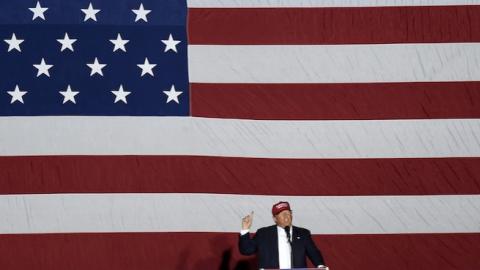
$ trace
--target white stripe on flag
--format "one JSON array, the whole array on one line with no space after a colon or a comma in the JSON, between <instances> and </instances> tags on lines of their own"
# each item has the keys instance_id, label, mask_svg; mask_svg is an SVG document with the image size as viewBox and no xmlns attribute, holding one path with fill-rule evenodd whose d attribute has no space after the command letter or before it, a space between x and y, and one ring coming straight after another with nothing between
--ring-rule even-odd
<instances>
[{"instance_id":1,"label":"white stripe on flag","mask_svg":"<svg viewBox=\"0 0 480 270\"><path fill-rule=\"evenodd\" d=\"M0 137L0 156L62 155L189 155L274 158L385 158L446 157L480 157L480 119L410 120L377 120L373 121L355 120L331 121L272 121L198 118L186 117L5 117L0 119L1 132Z\"/></svg>"},{"instance_id":2,"label":"white stripe on flag","mask_svg":"<svg viewBox=\"0 0 480 270\"><path fill-rule=\"evenodd\" d=\"M313 234L371 234L406 233L449 233L480 232L480 195L420 196L342 196L336 197L278 196L225 195L221 194L44 194L40 195L0 195L0 232L9 234L20 233L102 232L197 232L201 231L214 232L238 232L242 216L254 211L254 229L273 224L270 212L271 205L280 200L289 200L294 210L294 223L311 229Z\"/></svg>"},{"instance_id":3,"label":"white stripe on flag","mask_svg":"<svg viewBox=\"0 0 480 270\"><path fill-rule=\"evenodd\" d=\"M206 83L346 83L387 82L476 81L480 80L480 43L440 43L438 44L392 44L370 45L213 45L189 45L189 77L191 82Z\"/></svg>"},{"instance_id":4,"label":"white stripe on flag","mask_svg":"<svg viewBox=\"0 0 480 270\"><path fill-rule=\"evenodd\" d=\"M242 1L234 0L187 0L188 7L193 8L216 8L214 7L222 8L263 7L342 7L361 7L396 6L437 6L460 5L476 5L480 4L480 0L240 0Z\"/></svg>"}]
</instances>

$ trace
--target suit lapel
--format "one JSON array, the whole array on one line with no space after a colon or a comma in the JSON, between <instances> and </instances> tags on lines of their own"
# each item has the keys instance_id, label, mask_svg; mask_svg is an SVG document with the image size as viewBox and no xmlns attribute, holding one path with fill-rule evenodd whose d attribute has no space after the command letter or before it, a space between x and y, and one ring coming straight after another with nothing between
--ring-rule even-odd
<instances>
[{"instance_id":1,"label":"suit lapel","mask_svg":"<svg viewBox=\"0 0 480 270\"><path fill-rule=\"evenodd\" d=\"M298 233L295 227L293 225L292 227L292 240L291 240L293 259L292 257L293 261L291 262L292 264L292 268L296 267L295 263L295 255L296 245L298 242L296 238L297 238L297 233Z\"/></svg>"}]
</instances>

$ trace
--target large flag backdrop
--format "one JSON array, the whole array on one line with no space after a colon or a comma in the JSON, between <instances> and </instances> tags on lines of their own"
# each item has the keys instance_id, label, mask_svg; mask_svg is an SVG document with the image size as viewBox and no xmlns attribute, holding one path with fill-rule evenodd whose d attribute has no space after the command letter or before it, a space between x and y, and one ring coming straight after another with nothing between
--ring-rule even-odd
<instances>
[{"instance_id":1,"label":"large flag backdrop","mask_svg":"<svg viewBox=\"0 0 480 270\"><path fill-rule=\"evenodd\" d=\"M270 205L279 200L290 200L294 210L294 224L310 228L331 269L480 269L480 88L480 1L374 0L289 1L235 0L130 0L118 1L96 0L0 1L0 236L0 269L254 269L255 259L238 255L236 243L241 217L255 210L254 229L271 224Z\"/></svg>"}]
</instances>

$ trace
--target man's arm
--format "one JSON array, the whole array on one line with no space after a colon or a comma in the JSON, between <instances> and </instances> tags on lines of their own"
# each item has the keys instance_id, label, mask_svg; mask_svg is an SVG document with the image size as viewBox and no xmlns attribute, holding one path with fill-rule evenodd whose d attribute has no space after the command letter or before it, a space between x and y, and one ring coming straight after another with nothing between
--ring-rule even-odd
<instances>
[{"instance_id":1,"label":"man's arm","mask_svg":"<svg viewBox=\"0 0 480 270\"><path fill-rule=\"evenodd\" d=\"M256 253L257 249L257 244L255 240L255 239L250 238L250 233L247 232L246 234L240 235L238 244L240 253L243 255L252 255Z\"/></svg>"},{"instance_id":2,"label":"man's arm","mask_svg":"<svg viewBox=\"0 0 480 270\"><path fill-rule=\"evenodd\" d=\"M315 266L324 265L325 265L325 262L322 255L320 251L315 244L311 236L311 235L310 231L306 230L307 232L306 252L308 257Z\"/></svg>"},{"instance_id":3,"label":"man's arm","mask_svg":"<svg viewBox=\"0 0 480 270\"><path fill-rule=\"evenodd\" d=\"M250 238L250 234L249 231L251 227L253 220L253 210L249 215L245 216L242 220L242 230L239 237L239 243L238 241L239 250L242 255L251 255L256 253L257 249L257 244L255 240L255 238Z\"/></svg>"}]
</instances>

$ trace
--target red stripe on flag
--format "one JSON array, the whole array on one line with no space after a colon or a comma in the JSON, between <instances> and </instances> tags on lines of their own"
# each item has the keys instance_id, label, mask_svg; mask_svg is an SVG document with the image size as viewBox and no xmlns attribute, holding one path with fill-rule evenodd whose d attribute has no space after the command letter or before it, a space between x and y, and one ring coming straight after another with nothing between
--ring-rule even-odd
<instances>
[{"instance_id":1,"label":"red stripe on flag","mask_svg":"<svg viewBox=\"0 0 480 270\"><path fill-rule=\"evenodd\" d=\"M22 235L0 235L0 269L18 270L22 269L57 269L82 270L86 269L99 270L114 269L118 270L139 269L256 269L256 260L252 257L241 256L237 249L237 234L233 233L95 233L93 234L44 234ZM313 237L331 269L353 270L364 269L376 270L433 269L480 269L480 261L478 257L480 250L480 234L412 234L390 235L318 235Z\"/></svg>"},{"instance_id":2,"label":"red stripe on flag","mask_svg":"<svg viewBox=\"0 0 480 270\"><path fill-rule=\"evenodd\" d=\"M480 6L433 6L425 7L418 6L414 7L379 7L357 8L244 8L240 9L216 8L190 8L188 19L189 44L236 44L240 45L255 44L364 44L387 43L426 43L449 42L480 42Z\"/></svg>"},{"instance_id":3,"label":"red stripe on flag","mask_svg":"<svg viewBox=\"0 0 480 270\"><path fill-rule=\"evenodd\" d=\"M205 84L195 83L191 84L191 110L193 116L221 118L266 119L304 119L308 120L325 119L339 120L344 119L360 120L365 119L434 119L457 118L480 118L480 82L451 82L433 83L393 83L359 84Z\"/></svg>"},{"instance_id":4,"label":"red stripe on flag","mask_svg":"<svg viewBox=\"0 0 480 270\"><path fill-rule=\"evenodd\" d=\"M47 156L43 157L0 157L0 194L72 193L196 193L247 194L288 195L435 195L458 194L480 194L480 158L395 159L268 159L212 157L176 156Z\"/></svg>"}]
</instances>

